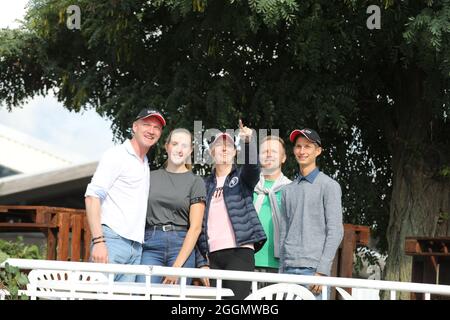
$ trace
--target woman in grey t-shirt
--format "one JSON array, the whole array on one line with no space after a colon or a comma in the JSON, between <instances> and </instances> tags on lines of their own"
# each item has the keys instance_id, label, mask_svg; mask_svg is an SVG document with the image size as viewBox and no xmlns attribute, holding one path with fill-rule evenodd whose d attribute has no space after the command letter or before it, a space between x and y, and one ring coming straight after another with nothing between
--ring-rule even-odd
<instances>
[{"instance_id":1,"label":"woman in grey t-shirt","mask_svg":"<svg viewBox=\"0 0 450 320\"><path fill-rule=\"evenodd\" d=\"M175 129L169 135L165 144L168 159L162 168L151 172L150 182L150 189L147 212L147 222L141 264L146 265L154 265L174 267L184 267L195 268L195 246L201 229L205 205L206 191L203 179L191 172L192 136L187 129ZM177 283L177 277L158 277L152 276L152 283ZM140 276L137 281L144 282L146 277Z\"/></svg>"}]
</instances>

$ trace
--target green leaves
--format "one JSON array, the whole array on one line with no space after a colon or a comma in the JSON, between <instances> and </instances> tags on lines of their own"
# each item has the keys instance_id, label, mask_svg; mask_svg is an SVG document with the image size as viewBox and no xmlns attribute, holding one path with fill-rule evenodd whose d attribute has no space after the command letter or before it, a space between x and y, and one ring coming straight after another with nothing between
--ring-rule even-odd
<instances>
[{"instance_id":1,"label":"green leaves","mask_svg":"<svg viewBox=\"0 0 450 320\"><path fill-rule=\"evenodd\" d=\"M37 245L28 245L23 242L23 237L18 237L16 241L7 241L0 239L0 263L9 258L16 258L37 259L42 259L43 255L40 249Z\"/></svg>"},{"instance_id":2,"label":"green leaves","mask_svg":"<svg viewBox=\"0 0 450 320\"><path fill-rule=\"evenodd\" d=\"M450 178L450 166L443 166L441 170L439 171L439 175L446 178Z\"/></svg>"},{"instance_id":3,"label":"green leaves","mask_svg":"<svg viewBox=\"0 0 450 320\"><path fill-rule=\"evenodd\" d=\"M6 296L6 299L11 300L15 300L19 299L23 300L27 300L28 298L27 296L22 294L19 297L19 290L24 288L29 282L27 277L25 274L21 273L19 268L9 265L9 263L5 263L4 269L0 269L0 289L4 289L10 294Z\"/></svg>"},{"instance_id":4,"label":"green leaves","mask_svg":"<svg viewBox=\"0 0 450 320\"><path fill-rule=\"evenodd\" d=\"M295 20L297 11L299 10L299 4L294 0L282 0L284 1L276 0L248 0L249 6L252 11L261 16L266 25L273 27L280 23L287 23L292 24Z\"/></svg>"},{"instance_id":5,"label":"green leaves","mask_svg":"<svg viewBox=\"0 0 450 320\"><path fill-rule=\"evenodd\" d=\"M6 253L2 251L0 251L0 263L2 263L9 258L9 255Z\"/></svg>"},{"instance_id":6,"label":"green leaves","mask_svg":"<svg viewBox=\"0 0 450 320\"><path fill-rule=\"evenodd\" d=\"M27 276L21 272L19 268L9 265L9 263L5 263L5 267L0 270L0 289L5 288L10 294L5 298L15 300L20 299L25 300L29 298L24 295L19 295L19 290L24 288L29 282ZM2 263L9 258L39 259L43 258L41 251L37 245L28 245L24 243L22 237L18 237L16 242L7 241L0 239L0 263Z\"/></svg>"},{"instance_id":7,"label":"green leaves","mask_svg":"<svg viewBox=\"0 0 450 320\"><path fill-rule=\"evenodd\" d=\"M443 45L448 46L448 39L450 35L450 5L449 1L443 1L442 5L434 9L430 8L432 4L429 4L430 7L424 8L416 17L409 17L406 30L403 35L408 44L417 43L419 40L421 46L429 47L431 49L438 52L442 50Z\"/></svg>"}]
</instances>

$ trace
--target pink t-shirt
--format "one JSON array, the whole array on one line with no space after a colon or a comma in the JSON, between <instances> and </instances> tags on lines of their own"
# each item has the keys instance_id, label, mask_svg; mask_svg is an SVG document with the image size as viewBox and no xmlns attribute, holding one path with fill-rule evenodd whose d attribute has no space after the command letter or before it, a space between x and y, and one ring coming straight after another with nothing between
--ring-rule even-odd
<instances>
[{"instance_id":1,"label":"pink t-shirt","mask_svg":"<svg viewBox=\"0 0 450 320\"><path fill-rule=\"evenodd\" d=\"M237 247L236 243L234 230L225 205L223 194L223 187L226 177L227 176L216 177L217 181L216 189L215 190L210 203L208 217L208 241L210 252ZM253 249L253 244L248 245L241 246Z\"/></svg>"}]
</instances>

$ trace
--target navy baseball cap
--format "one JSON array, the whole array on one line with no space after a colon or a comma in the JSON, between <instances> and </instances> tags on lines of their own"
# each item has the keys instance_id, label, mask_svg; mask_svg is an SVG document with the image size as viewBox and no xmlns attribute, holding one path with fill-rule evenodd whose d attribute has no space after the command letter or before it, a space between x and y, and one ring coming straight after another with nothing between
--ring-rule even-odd
<instances>
[{"instance_id":1,"label":"navy baseball cap","mask_svg":"<svg viewBox=\"0 0 450 320\"><path fill-rule=\"evenodd\" d=\"M302 135L310 141L314 143L316 143L320 146L322 146L320 137L316 131L312 129L305 128L300 130L298 129L293 130L290 135L289 138L292 143L294 143L299 135Z\"/></svg>"},{"instance_id":2,"label":"navy baseball cap","mask_svg":"<svg viewBox=\"0 0 450 320\"><path fill-rule=\"evenodd\" d=\"M135 121L149 117L154 117L158 119L161 123L163 127L166 125L166 122L164 118L160 112L154 109L150 108L143 108L136 117L134 121Z\"/></svg>"}]
</instances>

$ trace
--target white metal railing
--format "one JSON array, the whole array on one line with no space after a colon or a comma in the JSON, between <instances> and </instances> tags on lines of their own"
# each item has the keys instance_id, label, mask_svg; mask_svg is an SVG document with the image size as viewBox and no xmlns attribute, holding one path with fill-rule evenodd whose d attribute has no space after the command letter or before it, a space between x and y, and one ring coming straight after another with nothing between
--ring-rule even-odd
<instances>
[{"instance_id":1,"label":"white metal railing","mask_svg":"<svg viewBox=\"0 0 450 320\"><path fill-rule=\"evenodd\" d=\"M323 285L322 298L326 299L329 287L354 288L360 288L390 291L390 299L395 300L398 292L406 292L425 293L425 299L430 299L431 294L450 295L450 285L443 285L390 281L347 278L282 274L255 272L236 271L166 267L156 266L134 265L105 264L82 262L71 262L47 260L15 259L8 259L6 262L21 269L56 270L71 272L100 272L108 274L108 283L103 283L101 287L96 286L97 293L89 296L89 298L102 299L108 298L115 299L123 298L150 299L150 290L156 286L150 282L151 276L176 276L180 277L179 285L176 290L178 298L186 298L189 289L186 283L186 278L205 278L216 279L216 288L210 288L214 293L216 299L221 299L223 295L222 280L235 280L252 282L252 290L256 291L258 282L273 283L290 283L306 285L313 284ZM145 286L136 291L133 289L121 290L121 283L113 281L115 274L129 274L144 275L146 279ZM63 294L65 298L77 298L77 292L80 288L79 283L73 282L69 291ZM58 290L58 284L47 283L51 286ZM59 292L52 292L48 296L58 296ZM79 293L78 298L86 297ZM27 294L33 293L28 290Z\"/></svg>"}]
</instances>

